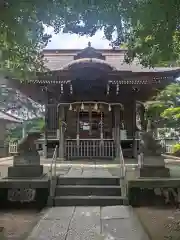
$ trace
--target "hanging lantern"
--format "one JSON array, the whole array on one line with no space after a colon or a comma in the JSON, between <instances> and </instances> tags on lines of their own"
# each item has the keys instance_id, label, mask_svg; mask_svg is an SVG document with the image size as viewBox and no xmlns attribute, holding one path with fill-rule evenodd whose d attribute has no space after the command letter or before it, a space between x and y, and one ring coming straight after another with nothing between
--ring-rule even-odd
<instances>
[{"instance_id":1,"label":"hanging lantern","mask_svg":"<svg viewBox=\"0 0 180 240\"><path fill-rule=\"evenodd\" d=\"M94 110L96 110L97 112L98 108L97 102L94 106Z\"/></svg>"},{"instance_id":2,"label":"hanging lantern","mask_svg":"<svg viewBox=\"0 0 180 240\"><path fill-rule=\"evenodd\" d=\"M111 111L111 105L109 104L108 110Z\"/></svg>"},{"instance_id":3,"label":"hanging lantern","mask_svg":"<svg viewBox=\"0 0 180 240\"><path fill-rule=\"evenodd\" d=\"M69 109L71 112L72 108L72 104L70 104Z\"/></svg>"},{"instance_id":4,"label":"hanging lantern","mask_svg":"<svg viewBox=\"0 0 180 240\"><path fill-rule=\"evenodd\" d=\"M81 110L84 110L84 104L82 102L80 109L81 107Z\"/></svg>"}]
</instances>

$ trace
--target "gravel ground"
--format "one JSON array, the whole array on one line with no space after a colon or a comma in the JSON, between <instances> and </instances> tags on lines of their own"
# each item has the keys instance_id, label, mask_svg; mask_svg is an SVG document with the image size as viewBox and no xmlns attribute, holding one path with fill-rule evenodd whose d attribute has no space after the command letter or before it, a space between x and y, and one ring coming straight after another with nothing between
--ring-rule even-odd
<instances>
[{"instance_id":1,"label":"gravel ground","mask_svg":"<svg viewBox=\"0 0 180 240\"><path fill-rule=\"evenodd\" d=\"M136 208L134 209L138 216L142 224L149 235L151 240L180 240L180 210L172 209L164 209L149 207L139 207L141 208Z\"/></svg>"},{"instance_id":2,"label":"gravel ground","mask_svg":"<svg viewBox=\"0 0 180 240\"><path fill-rule=\"evenodd\" d=\"M173 209L169 209L150 207L142 207L134 209L143 225L146 230L150 236L151 240L180 240L180 210ZM29 232L30 233L32 229L36 224L44 211L40 213L34 210L12 210L8 210L0 211L0 227L5 227L6 240L24 240ZM179 177L180 167L179 165L177 166L171 166L171 172L173 172L173 177ZM2 164L0 167L0 177L6 176L7 172L7 166ZM130 175L132 175L131 178L134 178L135 173L133 170ZM111 170L112 174L115 175L117 174Z\"/></svg>"},{"instance_id":3,"label":"gravel ground","mask_svg":"<svg viewBox=\"0 0 180 240\"><path fill-rule=\"evenodd\" d=\"M0 211L0 227L4 227L6 240L24 240L27 236L27 235L32 229L36 224L40 218L40 216L43 214L35 210L14 210L10 209L12 210L6 210Z\"/></svg>"}]
</instances>

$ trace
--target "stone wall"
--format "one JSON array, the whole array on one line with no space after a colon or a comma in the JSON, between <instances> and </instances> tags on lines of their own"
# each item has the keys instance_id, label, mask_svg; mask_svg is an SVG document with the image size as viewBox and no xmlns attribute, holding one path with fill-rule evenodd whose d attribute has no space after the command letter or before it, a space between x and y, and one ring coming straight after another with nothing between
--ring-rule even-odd
<instances>
[{"instance_id":1,"label":"stone wall","mask_svg":"<svg viewBox=\"0 0 180 240\"><path fill-rule=\"evenodd\" d=\"M169 184L169 187L156 187L152 188L134 187L129 187L129 195L128 193L129 200L129 204L133 206L133 207L148 206L154 206L158 207L167 206L174 206L179 207L180 205L180 196L179 198L180 189L177 187L172 187L172 184Z\"/></svg>"}]
</instances>

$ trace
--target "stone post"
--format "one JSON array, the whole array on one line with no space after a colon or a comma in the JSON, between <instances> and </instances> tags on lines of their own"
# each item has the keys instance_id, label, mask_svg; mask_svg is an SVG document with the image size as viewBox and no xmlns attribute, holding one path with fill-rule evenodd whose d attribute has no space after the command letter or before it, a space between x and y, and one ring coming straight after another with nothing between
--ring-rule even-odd
<instances>
[{"instance_id":1,"label":"stone post","mask_svg":"<svg viewBox=\"0 0 180 240\"><path fill-rule=\"evenodd\" d=\"M48 106L46 103L45 108L45 120L44 135L43 150L43 154L44 158L47 158L48 157L47 144L48 143L47 138L47 133L48 119Z\"/></svg>"},{"instance_id":2,"label":"stone post","mask_svg":"<svg viewBox=\"0 0 180 240\"><path fill-rule=\"evenodd\" d=\"M22 131L22 137L23 139L26 135L26 123L24 121Z\"/></svg>"},{"instance_id":3,"label":"stone post","mask_svg":"<svg viewBox=\"0 0 180 240\"><path fill-rule=\"evenodd\" d=\"M64 127L65 129L64 122L64 106L60 106L59 109L59 159L60 161L64 161Z\"/></svg>"},{"instance_id":4,"label":"stone post","mask_svg":"<svg viewBox=\"0 0 180 240\"><path fill-rule=\"evenodd\" d=\"M151 131L149 131L141 134L140 153L140 154L142 157L141 162L140 173L140 177L147 177L151 178L154 177L158 178L163 177L170 177L170 173L169 168L166 168L165 165L164 158L165 157L161 156L161 147L159 143L154 139Z\"/></svg>"}]
</instances>

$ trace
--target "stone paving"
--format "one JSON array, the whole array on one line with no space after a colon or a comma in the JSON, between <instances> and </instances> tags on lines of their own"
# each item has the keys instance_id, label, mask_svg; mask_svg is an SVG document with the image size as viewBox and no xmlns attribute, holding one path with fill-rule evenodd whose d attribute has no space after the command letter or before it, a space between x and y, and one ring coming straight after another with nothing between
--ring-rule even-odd
<instances>
[{"instance_id":1,"label":"stone paving","mask_svg":"<svg viewBox=\"0 0 180 240\"><path fill-rule=\"evenodd\" d=\"M69 169L65 168L66 169L57 170L57 174L62 176L62 175L66 177L83 177L81 178L88 177L92 178L95 177L112 177L112 175L108 170L107 168L101 168L80 166L78 167L69 167Z\"/></svg>"},{"instance_id":2,"label":"stone paving","mask_svg":"<svg viewBox=\"0 0 180 240\"><path fill-rule=\"evenodd\" d=\"M114 206L102 207L96 206L98 207L58 207L52 208L48 210L29 236L27 240L133 240L149 240L148 236L143 229L138 219L135 215L132 208L129 206ZM104 177L112 177L112 175L107 168L100 168L84 166L79 166L73 167L58 169L58 175L69 177Z\"/></svg>"},{"instance_id":3,"label":"stone paving","mask_svg":"<svg viewBox=\"0 0 180 240\"><path fill-rule=\"evenodd\" d=\"M146 234L132 208L128 206L112 206L108 207L57 207L49 209L42 218L30 234L27 240L133 240L149 240L148 234Z\"/></svg>"}]
</instances>

